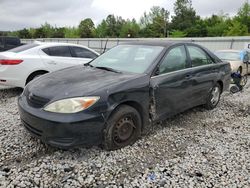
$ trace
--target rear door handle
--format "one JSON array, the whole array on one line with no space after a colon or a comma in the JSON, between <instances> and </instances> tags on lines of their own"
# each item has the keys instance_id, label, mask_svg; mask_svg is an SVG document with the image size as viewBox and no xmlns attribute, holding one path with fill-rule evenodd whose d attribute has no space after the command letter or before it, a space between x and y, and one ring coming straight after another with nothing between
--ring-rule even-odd
<instances>
[{"instance_id":1,"label":"rear door handle","mask_svg":"<svg viewBox=\"0 0 250 188\"><path fill-rule=\"evenodd\" d=\"M54 65L58 64L54 61L49 61L48 64Z\"/></svg>"}]
</instances>

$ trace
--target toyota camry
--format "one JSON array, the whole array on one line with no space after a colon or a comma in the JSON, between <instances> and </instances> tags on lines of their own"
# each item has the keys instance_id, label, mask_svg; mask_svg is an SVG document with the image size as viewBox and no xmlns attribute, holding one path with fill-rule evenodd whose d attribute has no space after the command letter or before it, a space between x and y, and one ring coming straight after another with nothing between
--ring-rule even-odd
<instances>
[{"instance_id":1,"label":"toyota camry","mask_svg":"<svg viewBox=\"0 0 250 188\"><path fill-rule=\"evenodd\" d=\"M189 43L156 42L148 41L146 42L135 42L118 45L87 64L68 68L41 76L28 84L18 100L20 114L23 125L31 134L52 146L63 148L68 148L83 145L100 145L109 150L118 149L132 144L142 135L148 132L153 123L167 118L196 106L203 105L208 109L214 109L220 100L221 93L229 87L230 81L230 65L222 61L208 50L198 45Z\"/></svg>"}]
</instances>

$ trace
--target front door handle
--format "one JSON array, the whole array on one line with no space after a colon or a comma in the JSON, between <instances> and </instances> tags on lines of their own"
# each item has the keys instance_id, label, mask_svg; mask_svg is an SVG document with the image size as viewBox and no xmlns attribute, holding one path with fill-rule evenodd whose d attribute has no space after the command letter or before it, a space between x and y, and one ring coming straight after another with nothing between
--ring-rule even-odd
<instances>
[{"instance_id":1,"label":"front door handle","mask_svg":"<svg viewBox=\"0 0 250 188\"><path fill-rule=\"evenodd\" d=\"M185 77L188 79L192 77L192 75L191 74L187 74Z\"/></svg>"}]
</instances>

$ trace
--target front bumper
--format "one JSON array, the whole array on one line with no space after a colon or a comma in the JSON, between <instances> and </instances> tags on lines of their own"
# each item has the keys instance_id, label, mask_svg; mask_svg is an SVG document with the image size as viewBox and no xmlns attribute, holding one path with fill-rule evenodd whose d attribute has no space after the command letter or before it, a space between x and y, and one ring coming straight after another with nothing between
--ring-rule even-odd
<instances>
[{"instance_id":1,"label":"front bumper","mask_svg":"<svg viewBox=\"0 0 250 188\"><path fill-rule=\"evenodd\" d=\"M21 120L25 128L34 136L42 140L43 142L56 147L68 149L69 148L82 145L87 146L97 145L101 144L103 139L102 134L105 122L105 121L101 113L91 114L80 112L82 113L70 114L60 114L47 112L39 108L35 108L30 106L27 102L26 97L23 95L18 98L18 106Z\"/></svg>"}]
</instances>

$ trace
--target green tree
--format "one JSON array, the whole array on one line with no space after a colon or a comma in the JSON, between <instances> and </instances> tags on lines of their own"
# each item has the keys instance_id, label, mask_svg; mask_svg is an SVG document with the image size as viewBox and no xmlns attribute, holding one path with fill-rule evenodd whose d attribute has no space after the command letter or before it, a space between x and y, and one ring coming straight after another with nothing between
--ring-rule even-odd
<instances>
[{"instance_id":1,"label":"green tree","mask_svg":"<svg viewBox=\"0 0 250 188\"><path fill-rule=\"evenodd\" d=\"M74 27L66 27L64 30L64 37L67 38L80 38L79 32L78 28Z\"/></svg>"},{"instance_id":2,"label":"green tree","mask_svg":"<svg viewBox=\"0 0 250 188\"><path fill-rule=\"evenodd\" d=\"M102 38L107 37L107 32L108 28L106 20L102 20L102 22L97 26L96 31L96 35L98 38Z\"/></svg>"},{"instance_id":3,"label":"green tree","mask_svg":"<svg viewBox=\"0 0 250 188\"><path fill-rule=\"evenodd\" d=\"M31 34L30 34L28 29L24 28L25 29L20 30L17 32L17 36L20 38L28 39L32 37Z\"/></svg>"},{"instance_id":4,"label":"green tree","mask_svg":"<svg viewBox=\"0 0 250 188\"><path fill-rule=\"evenodd\" d=\"M83 38L90 38L94 37L95 31L95 27L93 22L92 19L88 18L83 20L82 20L79 25L79 29L80 37Z\"/></svg>"},{"instance_id":5,"label":"green tree","mask_svg":"<svg viewBox=\"0 0 250 188\"><path fill-rule=\"evenodd\" d=\"M231 21L227 14L222 13L219 15L212 15L211 17L204 19L205 25L206 23L207 31L207 36L212 37L220 36L224 36L225 35L225 31L227 31L229 26L231 22Z\"/></svg>"},{"instance_id":6,"label":"green tree","mask_svg":"<svg viewBox=\"0 0 250 188\"><path fill-rule=\"evenodd\" d=\"M247 26L248 30L248 33L250 33L250 3L249 5L248 0L246 0L245 3L244 2L242 6L239 10L236 17L235 18L237 21L246 26Z\"/></svg>"},{"instance_id":7,"label":"green tree","mask_svg":"<svg viewBox=\"0 0 250 188\"><path fill-rule=\"evenodd\" d=\"M46 38L47 36L42 27L35 29L34 36L34 38Z\"/></svg>"},{"instance_id":8,"label":"green tree","mask_svg":"<svg viewBox=\"0 0 250 188\"><path fill-rule=\"evenodd\" d=\"M135 19L131 20L133 21L128 20L122 25L120 33L120 37L126 38L128 37L133 38L138 37L140 29L139 25L137 24Z\"/></svg>"},{"instance_id":9,"label":"green tree","mask_svg":"<svg viewBox=\"0 0 250 188\"><path fill-rule=\"evenodd\" d=\"M185 31L185 30L190 28L196 24L196 21L200 19L200 17L196 15L196 13L192 6L192 1L190 0L177 0L174 5L174 11L175 15L173 16L172 17L172 21L171 28L175 30Z\"/></svg>"},{"instance_id":10,"label":"green tree","mask_svg":"<svg viewBox=\"0 0 250 188\"><path fill-rule=\"evenodd\" d=\"M163 8L162 8L158 6L153 6L150 10L149 14L145 12L143 16L140 21L142 30L141 33L144 37L166 37L169 23L169 12Z\"/></svg>"},{"instance_id":11,"label":"green tree","mask_svg":"<svg viewBox=\"0 0 250 188\"><path fill-rule=\"evenodd\" d=\"M54 28L54 30L51 37L54 38L64 38L65 36L65 28L63 27L59 28Z\"/></svg>"},{"instance_id":12,"label":"green tree","mask_svg":"<svg viewBox=\"0 0 250 188\"><path fill-rule=\"evenodd\" d=\"M175 38L180 38L188 36L186 35L188 34L184 32L179 30L172 30L171 35L170 33L170 37Z\"/></svg>"},{"instance_id":13,"label":"green tree","mask_svg":"<svg viewBox=\"0 0 250 188\"><path fill-rule=\"evenodd\" d=\"M232 23L232 24L229 28L229 29L226 33L227 36L244 36L248 35L248 27L245 25L236 20L235 19Z\"/></svg>"},{"instance_id":14,"label":"green tree","mask_svg":"<svg viewBox=\"0 0 250 188\"><path fill-rule=\"evenodd\" d=\"M104 23L106 22L107 26L106 24L106 35L109 37L119 37L120 33L122 27L125 22L125 20L120 17L116 17L113 15L108 15L105 22Z\"/></svg>"}]
</instances>

